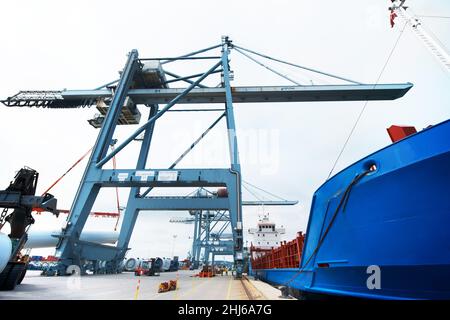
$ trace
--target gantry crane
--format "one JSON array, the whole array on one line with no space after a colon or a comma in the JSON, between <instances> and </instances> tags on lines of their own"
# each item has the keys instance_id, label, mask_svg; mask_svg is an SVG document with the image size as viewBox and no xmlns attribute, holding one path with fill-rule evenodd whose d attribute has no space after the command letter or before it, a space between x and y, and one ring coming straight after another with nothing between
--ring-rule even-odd
<instances>
[{"instance_id":1,"label":"gantry crane","mask_svg":"<svg viewBox=\"0 0 450 320\"><path fill-rule=\"evenodd\" d=\"M193 224L192 249L190 257L191 263L191 267L194 269L198 268L202 251L203 249L203 263L207 265L210 261L213 265L216 256L233 255L232 244L231 219L229 213L224 210L190 210L190 217L172 217L169 221L173 223ZM261 194L258 195L246 186L247 182L243 181L244 187L258 200L242 200L242 206L259 206L263 208L269 206L291 206L296 205L298 201L287 200L266 191L258 187L253 186L273 197L279 198L276 200L271 200L263 199ZM204 188L200 188L195 191L194 196L199 197L218 197L227 195L227 191L223 188L212 192Z\"/></svg>"},{"instance_id":2,"label":"gantry crane","mask_svg":"<svg viewBox=\"0 0 450 320\"><path fill-rule=\"evenodd\" d=\"M202 251L203 249L203 263L207 265L210 260L214 265L215 256L233 255L233 240L231 226L231 218L228 211L224 210L190 210L191 217L185 218L171 218L169 222L176 223L185 223L194 224L194 231L192 239L191 265L193 269L198 268Z\"/></svg>"},{"instance_id":3,"label":"gantry crane","mask_svg":"<svg viewBox=\"0 0 450 320\"><path fill-rule=\"evenodd\" d=\"M413 85L409 83L399 84L364 84L299 65L290 65L346 82L338 85L306 85L231 87L230 54L231 49L248 50L234 45L228 37L223 37L220 44L177 57L140 58L137 49L130 52L119 79L93 90L23 91L2 101L8 107L76 108L95 105L103 117L98 119L100 131L75 197L62 235L56 249L56 255L59 259L58 274L63 275L73 271L75 266L84 271L89 263L103 273L115 273L120 271L120 266L127 251L131 235L140 211L163 210L223 210L229 214L232 235L231 250L236 268L236 277L242 276L243 258L242 177L234 113L234 104L256 103L299 102L378 100L392 100L402 97ZM206 104L218 104L223 106L216 121L168 168L147 168L147 161L156 121L168 113L177 104L201 104L195 111L211 111L202 106ZM131 188L123 217L119 239L116 246L101 245L79 240L100 188ZM184 157L222 118L226 120L228 147L230 163L228 167L213 169L177 169L177 165ZM153 196L148 194L154 188L177 188L182 187L227 187L228 197L195 197ZM104 169L103 166L143 133L135 168ZM175 61L190 62L198 59L212 62L212 66L205 72L188 76L179 76L166 70L166 65ZM140 115L135 107L140 104L147 106L150 110L148 119L109 153L108 149L117 125L131 125L140 123ZM204 86L204 80L214 74L220 74L220 85L216 87ZM169 88L169 84L178 81L188 82L188 86L184 88ZM212 56L201 55L212 50L220 50L220 54ZM165 76L172 76L170 81Z\"/></svg>"},{"instance_id":4,"label":"gantry crane","mask_svg":"<svg viewBox=\"0 0 450 320\"><path fill-rule=\"evenodd\" d=\"M4 208L0 213L0 232L7 222L10 226L10 232L8 236L12 245L8 248L0 247L0 250L8 250L9 259L4 267L0 264L0 290L13 290L17 284L20 284L24 277L27 269L29 259L28 255L22 255L21 250L23 249L28 238L28 229L35 221L31 213L34 208L50 212L57 216L59 213L56 207L57 201L52 195L46 192L41 196L36 196L35 193L39 175L37 171L27 167L24 167L18 171L14 179L5 190L0 190L0 208ZM14 210L9 212L10 208Z\"/></svg>"}]
</instances>

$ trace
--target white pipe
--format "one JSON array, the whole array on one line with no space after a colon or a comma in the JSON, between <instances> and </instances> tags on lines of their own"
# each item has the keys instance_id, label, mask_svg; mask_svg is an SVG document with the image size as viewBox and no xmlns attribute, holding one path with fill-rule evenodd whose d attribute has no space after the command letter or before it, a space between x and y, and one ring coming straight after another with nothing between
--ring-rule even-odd
<instances>
[{"instance_id":1,"label":"white pipe","mask_svg":"<svg viewBox=\"0 0 450 320\"><path fill-rule=\"evenodd\" d=\"M12 244L10 238L6 235L2 233L0 233L0 273L1 273L7 264L10 259L12 248Z\"/></svg>"},{"instance_id":2,"label":"white pipe","mask_svg":"<svg viewBox=\"0 0 450 320\"><path fill-rule=\"evenodd\" d=\"M45 231L31 230L28 234L28 239L24 247L25 249L55 247L58 242L58 236L62 233L57 231ZM80 237L80 240L85 241L103 244L114 244L118 239L119 233L112 231L83 231Z\"/></svg>"}]
</instances>

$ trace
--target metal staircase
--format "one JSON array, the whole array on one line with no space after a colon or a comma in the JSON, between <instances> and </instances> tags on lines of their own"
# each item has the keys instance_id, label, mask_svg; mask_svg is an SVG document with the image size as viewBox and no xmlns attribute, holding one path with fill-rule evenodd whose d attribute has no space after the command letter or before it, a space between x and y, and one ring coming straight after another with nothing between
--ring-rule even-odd
<instances>
[{"instance_id":1,"label":"metal staircase","mask_svg":"<svg viewBox=\"0 0 450 320\"><path fill-rule=\"evenodd\" d=\"M397 5L398 1L395 1L393 8L397 14L400 19L407 23L411 30L432 54L440 64L450 77L450 55L447 50L440 42L440 41L431 35L422 24L418 17L413 14L408 8L403 5L404 1Z\"/></svg>"}]
</instances>

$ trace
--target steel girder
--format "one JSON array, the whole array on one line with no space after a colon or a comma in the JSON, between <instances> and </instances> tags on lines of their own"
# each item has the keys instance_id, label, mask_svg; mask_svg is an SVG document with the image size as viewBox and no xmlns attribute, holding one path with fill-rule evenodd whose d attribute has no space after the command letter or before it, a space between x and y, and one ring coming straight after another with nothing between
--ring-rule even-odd
<instances>
[{"instance_id":1,"label":"steel girder","mask_svg":"<svg viewBox=\"0 0 450 320\"><path fill-rule=\"evenodd\" d=\"M264 86L236 87L232 88L233 95L232 99L234 103L295 102L342 101L379 100L394 100L403 96L413 85L409 82L399 84L360 84L326 85L280 86ZM10 107L32 107L65 108L85 107L94 105L98 98L111 98L112 92L108 89L99 89L97 90L75 90L55 91L41 92L23 92L0 102ZM128 95L134 102L142 104L150 104L167 103L184 91L184 88L167 88L163 89L135 89L129 90ZM226 102L226 90L222 88L195 88L177 102L181 104L201 104L222 103Z\"/></svg>"},{"instance_id":2,"label":"steel girder","mask_svg":"<svg viewBox=\"0 0 450 320\"><path fill-rule=\"evenodd\" d=\"M101 260L109 262L110 270L116 271L127 250L130 237L140 210L225 210L229 211L233 242L232 252L239 277L241 273L243 261L241 181L241 172L234 118L233 103L319 101L393 100L403 96L413 85L409 83L399 84L358 84L323 86L231 87L228 53L232 43L225 37L222 44L201 50L179 57L171 58L161 62L163 64L221 47L222 51L219 62L194 81L189 77L173 76L190 84L188 88L138 88L130 89L133 80L141 71L141 64L137 50L131 51L119 80L111 83L115 84L113 91L106 85L94 90L75 90L22 92L1 102L8 106L38 106L52 108L69 108L94 105L98 98L106 98L109 103L109 107L90 158L73 202L68 220L56 249L56 254L60 259L60 274L65 274L67 266L75 264L82 266L85 260ZM145 169L156 120L173 106L182 103L224 103L229 145L230 167L221 169L173 169L175 176L164 169ZM99 191L103 187L131 187L117 247L97 245L80 241L79 238ZM107 154L124 101L128 96L137 104L145 104L151 108L147 122L126 139L112 152ZM229 195L227 199L184 199L145 197L140 196L140 187L205 187L227 186ZM103 165L141 133L145 133L135 169L104 170ZM218 67L221 67L222 83L221 88L205 88L200 82L210 74L217 72ZM175 177L171 180L161 179L161 175ZM168 103L160 110L157 103Z\"/></svg>"},{"instance_id":3,"label":"steel girder","mask_svg":"<svg viewBox=\"0 0 450 320\"><path fill-rule=\"evenodd\" d=\"M383 100L394 100L403 96L412 87L412 83L404 83L400 84L363 84L357 85L353 84L337 85L316 85L294 86L268 86L232 87L233 94L232 101L236 103L287 102L338 101ZM130 90L128 95L137 103L167 103L182 92L183 88L169 88L165 89L136 89ZM223 88L195 88L178 102L181 104L222 103L226 102L226 90ZM79 90L70 90L61 92L61 96L64 101L87 100L101 97L105 98L111 96L111 91L104 89L95 91Z\"/></svg>"},{"instance_id":4,"label":"steel girder","mask_svg":"<svg viewBox=\"0 0 450 320\"><path fill-rule=\"evenodd\" d=\"M140 210L180 210L201 209L226 210L230 213L233 236L232 250L237 268L241 271L242 259L242 216L240 178L241 174L238 159L237 141L236 137L229 75L227 42L224 40L221 60L188 88L172 99L165 107L160 109L156 104L150 105L151 109L148 121L116 149L116 153L133 140L138 133L145 132L135 169L122 169L106 170L101 167L113 157L107 151L115 130L120 112L134 77L140 72L140 64L137 51L133 50L129 55L113 96L95 145L71 208L67 223L56 249L56 254L60 259L58 274L65 274L68 267L72 265L83 267L86 261L94 261L95 266L100 261L109 262L110 272L116 272L128 249L129 241ZM227 123L231 164L230 168L218 169L145 169L156 120L173 106L219 66L222 66L223 86L226 92L225 116ZM80 241L79 237L101 187L131 187L121 228L118 242L116 247L101 245ZM171 197L140 197L140 187L205 187L207 186L226 186L229 193L228 197L223 199L175 199Z\"/></svg>"},{"instance_id":5,"label":"steel girder","mask_svg":"<svg viewBox=\"0 0 450 320\"><path fill-rule=\"evenodd\" d=\"M231 219L229 213L226 211L216 211L211 214L211 211L203 211L197 210L194 214L195 217L194 234L192 249L192 262L195 268L197 268L199 264L202 250L203 250L203 263L207 264L210 262L214 263L214 259L215 255L235 255L234 245L235 247L234 235L231 231ZM228 234L224 234L225 230L231 232L231 240Z\"/></svg>"}]
</instances>

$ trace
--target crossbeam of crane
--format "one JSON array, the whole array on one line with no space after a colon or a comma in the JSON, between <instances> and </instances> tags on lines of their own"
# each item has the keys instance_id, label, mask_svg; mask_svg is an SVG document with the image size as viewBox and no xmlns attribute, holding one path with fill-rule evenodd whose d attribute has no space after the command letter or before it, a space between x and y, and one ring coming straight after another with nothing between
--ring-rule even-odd
<instances>
[{"instance_id":1,"label":"crossbeam of crane","mask_svg":"<svg viewBox=\"0 0 450 320\"><path fill-rule=\"evenodd\" d=\"M228 206L228 198L209 198L183 197L169 196L167 197L154 197L136 198L135 203L137 208L143 210L179 210L183 211L196 209L201 210L226 210ZM242 206L281 206L296 205L298 201L268 201L242 201Z\"/></svg>"},{"instance_id":2,"label":"crossbeam of crane","mask_svg":"<svg viewBox=\"0 0 450 320\"><path fill-rule=\"evenodd\" d=\"M398 84L362 84L294 86L266 86L232 87L232 101L236 103L281 102L348 101L371 100L395 100L405 95L412 86L411 82ZM6 106L15 107L26 106L30 107L67 108L82 107L94 105L97 99L112 97L112 91L107 89L99 90L79 90L49 91L48 98L42 91L35 94L25 92L1 101ZM155 104L168 103L183 92L185 88L166 88L164 89L130 89L127 94L136 104ZM182 98L177 101L178 104L201 104L224 103L226 98L225 93L225 88L194 88Z\"/></svg>"},{"instance_id":3,"label":"crossbeam of crane","mask_svg":"<svg viewBox=\"0 0 450 320\"><path fill-rule=\"evenodd\" d=\"M232 87L233 103L281 102L290 102L329 101L348 101L371 100L393 100L402 97L412 86L411 82L401 84L367 84L357 85L353 84L337 85L284 86L261 86L239 87ZM135 89L129 90L128 95L135 103L150 104L167 103L184 91L184 88L168 88L166 89ZM180 104L225 103L225 88L196 88L191 90L188 94L176 103ZM64 100L83 100L110 97L111 93L109 90L89 91L68 91L61 92L61 95Z\"/></svg>"}]
</instances>

